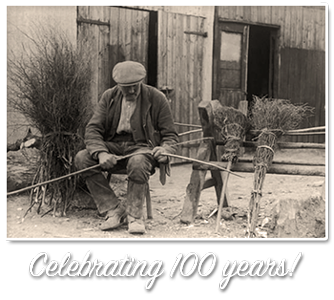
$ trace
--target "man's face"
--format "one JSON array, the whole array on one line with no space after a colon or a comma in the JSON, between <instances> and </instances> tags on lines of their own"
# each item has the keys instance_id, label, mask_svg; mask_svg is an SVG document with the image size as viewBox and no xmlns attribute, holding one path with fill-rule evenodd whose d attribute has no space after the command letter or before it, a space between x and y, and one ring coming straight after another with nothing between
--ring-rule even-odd
<instances>
[{"instance_id":1,"label":"man's face","mask_svg":"<svg viewBox=\"0 0 334 300\"><path fill-rule=\"evenodd\" d=\"M141 83L138 83L133 85L127 86L119 86L122 92L122 93L125 97L127 101L135 101L140 92L140 89Z\"/></svg>"}]
</instances>

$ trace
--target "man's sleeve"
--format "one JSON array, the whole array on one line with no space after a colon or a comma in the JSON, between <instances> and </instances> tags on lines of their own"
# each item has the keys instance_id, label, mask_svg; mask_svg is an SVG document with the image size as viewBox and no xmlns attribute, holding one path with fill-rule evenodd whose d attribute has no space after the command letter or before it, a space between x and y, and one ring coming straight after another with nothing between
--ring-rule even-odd
<instances>
[{"instance_id":1,"label":"man's sleeve","mask_svg":"<svg viewBox=\"0 0 334 300\"><path fill-rule=\"evenodd\" d=\"M98 153L103 152L109 152L105 144L104 139L106 127L106 117L108 102L110 97L109 93L105 92L102 96L100 100L95 109L94 113L92 117L87 125L85 133L85 142L87 150L93 158L97 159Z\"/></svg>"},{"instance_id":2,"label":"man's sleeve","mask_svg":"<svg viewBox=\"0 0 334 300\"><path fill-rule=\"evenodd\" d=\"M177 148L178 139L178 135L176 131L171 110L169 105L167 99L163 96L160 103L160 107L158 119L158 127L160 132L161 138L160 145L165 148L168 152L172 154L176 152Z\"/></svg>"}]
</instances>

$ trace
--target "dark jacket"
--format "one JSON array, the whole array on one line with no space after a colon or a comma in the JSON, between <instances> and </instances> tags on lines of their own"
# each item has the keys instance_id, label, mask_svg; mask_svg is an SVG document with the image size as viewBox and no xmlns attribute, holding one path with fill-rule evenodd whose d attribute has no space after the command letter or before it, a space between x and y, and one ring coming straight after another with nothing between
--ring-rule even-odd
<instances>
[{"instance_id":1,"label":"dark jacket","mask_svg":"<svg viewBox=\"0 0 334 300\"><path fill-rule=\"evenodd\" d=\"M141 100L137 103L136 108L130 120L133 136L135 142L147 142L152 148L156 146L162 146L170 153L175 153L177 147L178 135L175 128L171 111L165 95L153 87L143 84L141 85ZM85 142L87 150L92 156L99 152L109 152L104 142L112 141L113 137L115 136L120 117L121 110L122 94L118 86L116 86L104 92L97 106L93 115L86 128L85 137Z\"/></svg>"}]
</instances>

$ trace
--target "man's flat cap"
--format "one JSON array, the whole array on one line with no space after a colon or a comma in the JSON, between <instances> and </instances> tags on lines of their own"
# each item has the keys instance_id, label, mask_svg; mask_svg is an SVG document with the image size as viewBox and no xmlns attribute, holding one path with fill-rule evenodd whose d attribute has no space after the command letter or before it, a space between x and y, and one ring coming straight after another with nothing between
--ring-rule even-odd
<instances>
[{"instance_id":1,"label":"man's flat cap","mask_svg":"<svg viewBox=\"0 0 334 300\"><path fill-rule=\"evenodd\" d=\"M117 84L126 86L129 85L133 85L139 82L144 79L146 75L146 71L144 66L141 64L137 62L131 61L125 61L119 63L115 65L112 75L114 80Z\"/></svg>"}]
</instances>

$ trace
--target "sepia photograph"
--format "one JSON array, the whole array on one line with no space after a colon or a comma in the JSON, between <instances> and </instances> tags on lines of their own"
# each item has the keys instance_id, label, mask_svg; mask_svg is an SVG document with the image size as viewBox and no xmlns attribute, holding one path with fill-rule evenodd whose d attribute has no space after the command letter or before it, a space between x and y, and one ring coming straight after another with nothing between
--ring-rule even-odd
<instances>
[{"instance_id":1,"label":"sepia photograph","mask_svg":"<svg viewBox=\"0 0 334 300\"><path fill-rule=\"evenodd\" d=\"M244 241L326 241L328 237L328 107L328 75L327 6L313 6L7 6L7 240L107 240Z\"/></svg>"}]
</instances>

